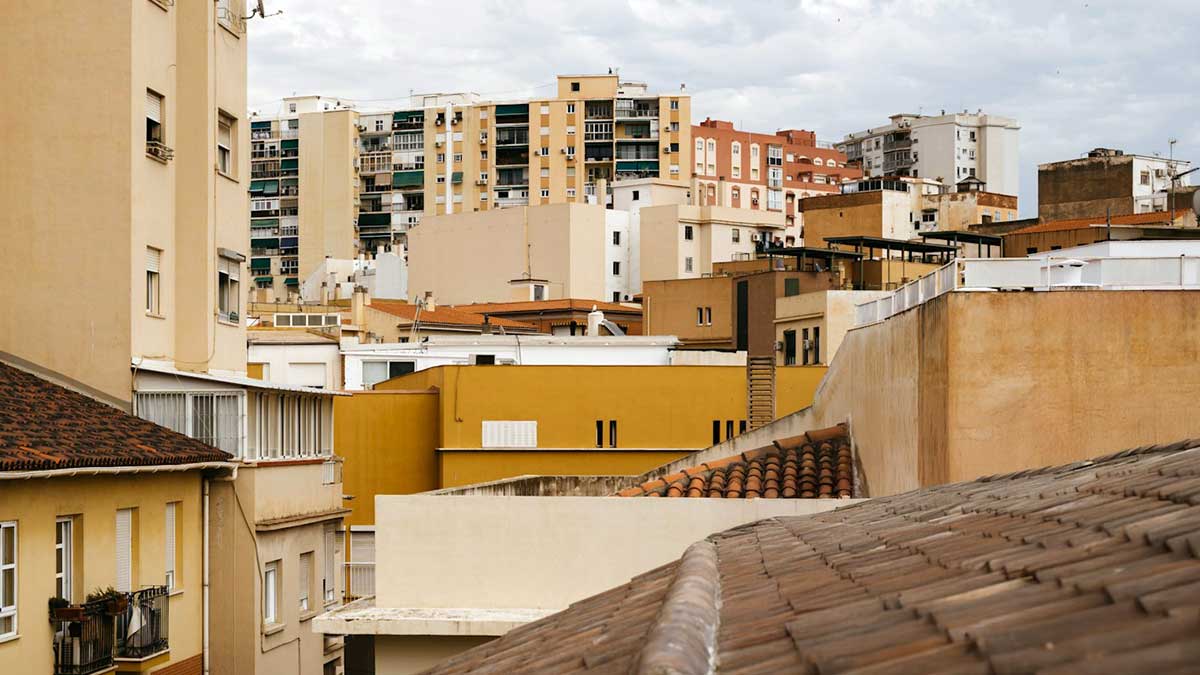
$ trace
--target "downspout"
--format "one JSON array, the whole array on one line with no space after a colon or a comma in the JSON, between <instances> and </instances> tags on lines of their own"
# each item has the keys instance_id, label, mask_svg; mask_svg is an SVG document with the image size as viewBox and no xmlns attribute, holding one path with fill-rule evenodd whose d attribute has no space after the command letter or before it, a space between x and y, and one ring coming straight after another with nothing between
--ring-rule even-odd
<instances>
[{"instance_id":1,"label":"downspout","mask_svg":"<svg viewBox=\"0 0 1200 675\"><path fill-rule=\"evenodd\" d=\"M203 552L202 569L202 603L203 607L202 630L203 634L202 645L202 672L207 675L210 671L211 658L210 653L210 518L209 508L210 504L210 484L213 479L207 477L203 478L203 529L202 546ZM215 479L224 482L231 482L237 479L238 467L235 463L229 476L222 476Z\"/></svg>"}]
</instances>

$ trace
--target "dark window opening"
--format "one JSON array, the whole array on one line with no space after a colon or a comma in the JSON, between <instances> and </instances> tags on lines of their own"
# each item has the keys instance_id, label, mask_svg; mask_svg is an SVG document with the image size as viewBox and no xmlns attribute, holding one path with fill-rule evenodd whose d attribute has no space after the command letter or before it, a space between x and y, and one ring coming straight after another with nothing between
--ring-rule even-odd
<instances>
[{"instance_id":1,"label":"dark window opening","mask_svg":"<svg viewBox=\"0 0 1200 675\"><path fill-rule=\"evenodd\" d=\"M712 444L715 445L719 444L721 442L720 425L720 420L712 420Z\"/></svg>"},{"instance_id":2,"label":"dark window opening","mask_svg":"<svg viewBox=\"0 0 1200 675\"><path fill-rule=\"evenodd\" d=\"M617 420L609 420L609 445L614 448L617 447Z\"/></svg>"},{"instance_id":3,"label":"dark window opening","mask_svg":"<svg viewBox=\"0 0 1200 675\"><path fill-rule=\"evenodd\" d=\"M392 361L388 363L389 379L399 376L409 374L415 372L415 363L410 361Z\"/></svg>"},{"instance_id":4,"label":"dark window opening","mask_svg":"<svg viewBox=\"0 0 1200 675\"><path fill-rule=\"evenodd\" d=\"M784 331L784 365L795 365L796 361L796 332L793 330Z\"/></svg>"},{"instance_id":5,"label":"dark window opening","mask_svg":"<svg viewBox=\"0 0 1200 675\"><path fill-rule=\"evenodd\" d=\"M596 430L595 443L595 447L599 448L603 446L603 420L596 420L595 425Z\"/></svg>"},{"instance_id":6,"label":"dark window opening","mask_svg":"<svg viewBox=\"0 0 1200 675\"><path fill-rule=\"evenodd\" d=\"M725 428L726 440L732 439L733 435L734 424L733 420L727 420L725 424Z\"/></svg>"}]
</instances>

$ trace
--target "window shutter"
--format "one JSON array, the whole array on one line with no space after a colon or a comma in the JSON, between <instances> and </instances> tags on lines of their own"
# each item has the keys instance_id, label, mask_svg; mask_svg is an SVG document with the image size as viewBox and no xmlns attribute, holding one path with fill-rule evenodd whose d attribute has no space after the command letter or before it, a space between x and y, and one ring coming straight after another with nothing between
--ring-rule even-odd
<instances>
[{"instance_id":1,"label":"window shutter","mask_svg":"<svg viewBox=\"0 0 1200 675\"><path fill-rule=\"evenodd\" d=\"M146 267L147 271L156 273L160 272L161 254L161 250L147 246L146 253Z\"/></svg>"},{"instance_id":2,"label":"window shutter","mask_svg":"<svg viewBox=\"0 0 1200 675\"><path fill-rule=\"evenodd\" d=\"M151 91L147 90L146 95L146 117L154 122L161 123L162 117L162 97Z\"/></svg>"},{"instance_id":3,"label":"window shutter","mask_svg":"<svg viewBox=\"0 0 1200 675\"><path fill-rule=\"evenodd\" d=\"M324 602L330 602L334 599L335 585L336 531L331 528L325 530L324 555Z\"/></svg>"},{"instance_id":4,"label":"window shutter","mask_svg":"<svg viewBox=\"0 0 1200 675\"><path fill-rule=\"evenodd\" d=\"M310 582L310 569L312 556L308 553L304 553L300 555L299 576L299 594L302 601L303 601L302 608L306 610L310 608L310 604L309 591L311 587Z\"/></svg>"},{"instance_id":5,"label":"window shutter","mask_svg":"<svg viewBox=\"0 0 1200 675\"><path fill-rule=\"evenodd\" d=\"M127 509L121 509L116 512L116 590L123 592L130 592L132 587L131 553L131 511Z\"/></svg>"},{"instance_id":6,"label":"window shutter","mask_svg":"<svg viewBox=\"0 0 1200 675\"><path fill-rule=\"evenodd\" d=\"M351 562L375 562L375 532L351 532Z\"/></svg>"},{"instance_id":7,"label":"window shutter","mask_svg":"<svg viewBox=\"0 0 1200 675\"><path fill-rule=\"evenodd\" d=\"M176 502L166 504L165 535L166 570L169 574L170 578L174 581L176 565Z\"/></svg>"},{"instance_id":8,"label":"window shutter","mask_svg":"<svg viewBox=\"0 0 1200 675\"><path fill-rule=\"evenodd\" d=\"M218 125L218 145L228 148L231 147L231 127L229 123L221 120Z\"/></svg>"}]
</instances>

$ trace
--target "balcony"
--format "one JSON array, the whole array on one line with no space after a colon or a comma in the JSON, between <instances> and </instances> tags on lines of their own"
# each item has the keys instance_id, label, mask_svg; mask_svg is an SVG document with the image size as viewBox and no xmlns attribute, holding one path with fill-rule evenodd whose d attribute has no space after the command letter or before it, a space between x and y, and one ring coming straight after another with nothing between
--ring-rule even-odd
<instances>
[{"instance_id":1,"label":"balcony","mask_svg":"<svg viewBox=\"0 0 1200 675\"><path fill-rule=\"evenodd\" d=\"M617 100L615 112L616 119L633 119L656 118L659 116L659 109L656 104L651 105L647 102L628 100Z\"/></svg>"},{"instance_id":2,"label":"balcony","mask_svg":"<svg viewBox=\"0 0 1200 675\"><path fill-rule=\"evenodd\" d=\"M375 562L346 562L344 565L347 573L346 602L375 595Z\"/></svg>"},{"instance_id":3,"label":"balcony","mask_svg":"<svg viewBox=\"0 0 1200 675\"><path fill-rule=\"evenodd\" d=\"M116 655L118 659L132 659L139 660L168 650L169 616L168 590L165 585L146 588L129 594L129 603L125 612L117 616L116 626L117 642Z\"/></svg>"},{"instance_id":4,"label":"balcony","mask_svg":"<svg viewBox=\"0 0 1200 675\"><path fill-rule=\"evenodd\" d=\"M514 128L512 129L498 129L495 135L495 144L497 147L508 146L528 146L528 129Z\"/></svg>"},{"instance_id":5,"label":"balcony","mask_svg":"<svg viewBox=\"0 0 1200 675\"><path fill-rule=\"evenodd\" d=\"M167 146L160 141L148 140L146 143L146 154L161 162L165 163L173 159L174 153L173 149Z\"/></svg>"},{"instance_id":6,"label":"balcony","mask_svg":"<svg viewBox=\"0 0 1200 675\"><path fill-rule=\"evenodd\" d=\"M87 675L112 669L114 661L114 639L113 618L107 611L107 601L100 600L67 609L76 614L77 619L66 621L52 621L54 657L55 661L54 670L55 675Z\"/></svg>"},{"instance_id":7,"label":"balcony","mask_svg":"<svg viewBox=\"0 0 1200 675\"><path fill-rule=\"evenodd\" d=\"M299 139L299 128L294 128L292 129L282 129L280 136L283 139Z\"/></svg>"}]
</instances>

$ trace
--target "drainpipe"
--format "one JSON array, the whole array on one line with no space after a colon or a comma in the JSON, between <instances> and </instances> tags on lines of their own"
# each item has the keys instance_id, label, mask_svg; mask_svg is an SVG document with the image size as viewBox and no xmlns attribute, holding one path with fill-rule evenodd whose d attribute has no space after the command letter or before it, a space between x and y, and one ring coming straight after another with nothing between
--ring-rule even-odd
<instances>
[{"instance_id":1,"label":"drainpipe","mask_svg":"<svg viewBox=\"0 0 1200 675\"><path fill-rule=\"evenodd\" d=\"M233 465L231 473L227 476L220 476L214 479L203 477L202 502L203 517L202 556L202 587L203 594L202 603L203 607L202 630L203 634L202 647L202 671L206 675L210 672L210 573L210 483L214 480L225 482L231 482L236 480L238 471L238 465Z\"/></svg>"}]
</instances>

